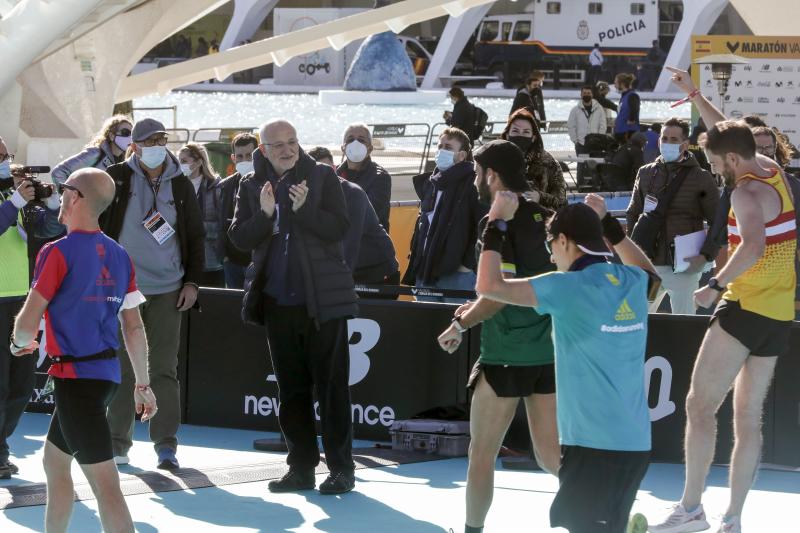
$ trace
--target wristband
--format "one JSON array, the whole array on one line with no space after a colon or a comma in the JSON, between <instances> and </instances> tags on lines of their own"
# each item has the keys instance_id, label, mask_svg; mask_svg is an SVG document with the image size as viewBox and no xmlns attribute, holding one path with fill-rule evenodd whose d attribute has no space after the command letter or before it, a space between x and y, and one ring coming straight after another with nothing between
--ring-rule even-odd
<instances>
[{"instance_id":1,"label":"wristband","mask_svg":"<svg viewBox=\"0 0 800 533\"><path fill-rule=\"evenodd\" d=\"M485 228L482 239L483 241L483 246L482 251L494 251L498 253L502 253L502 248L507 234L491 222Z\"/></svg>"},{"instance_id":2,"label":"wristband","mask_svg":"<svg viewBox=\"0 0 800 533\"><path fill-rule=\"evenodd\" d=\"M460 320L461 319L460 315L453 317L452 322L458 332L461 333L467 332L469 328L464 326L463 325Z\"/></svg>"},{"instance_id":3,"label":"wristband","mask_svg":"<svg viewBox=\"0 0 800 533\"><path fill-rule=\"evenodd\" d=\"M18 350L25 348L25 346L20 346L15 343L13 335L12 334L9 338L10 344L15 348Z\"/></svg>"},{"instance_id":4,"label":"wristband","mask_svg":"<svg viewBox=\"0 0 800 533\"><path fill-rule=\"evenodd\" d=\"M135 386L135 390L140 392L144 392L151 389L149 385L144 385L136 384Z\"/></svg>"},{"instance_id":5,"label":"wristband","mask_svg":"<svg viewBox=\"0 0 800 533\"><path fill-rule=\"evenodd\" d=\"M602 220L603 234L606 239L614 246L617 245L625 239L626 235L621 223L609 213L607 213Z\"/></svg>"}]
</instances>

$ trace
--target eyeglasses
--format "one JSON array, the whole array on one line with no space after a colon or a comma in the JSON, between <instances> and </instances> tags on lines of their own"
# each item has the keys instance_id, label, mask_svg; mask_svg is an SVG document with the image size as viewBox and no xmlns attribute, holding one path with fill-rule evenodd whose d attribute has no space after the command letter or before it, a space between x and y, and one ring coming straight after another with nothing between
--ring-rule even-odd
<instances>
[{"instance_id":1,"label":"eyeglasses","mask_svg":"<svg viewBox=\"0 0 800 533\"><path fill-rule=\"evenodd\" d=\"M69 190L73 191L77 193L79 197L84 198L84 196L81 191L77 188L71 185L64 183L63 183L58 186L59 192L59 194L63 196L65 190Z\"/></svg>"},{"instance_id":2,"label":"eyeglasses","mask_svg":"<svg viewBox=\"0 0 800 533\"><path fill-rule=\"evenodd\" d=\"M131 136L131 129L125 128L124 128L117 131L115 135L125 137Z\"/></svg>"},{"instance_id":3,"label":"eyeglasses","mask_svg":"<svg viewBox=\"0 0 800 533\"><path fill-rule=\"evenodd\" d=\"M161 136L156 138L149 138L137 144L147 147L152 147L157 145L160 146L165 146L169 139L165 136Z\"/></svg>"},{"instance_id":4,"label":"eyeglasses","mask_svg":"<svg viewBox=\"0 0 800 533\"><path fill-rule=\"evenodd\" d=\"M757 152L763 155L774 155L776 148L774 145L768 145L764 146L757 146L756 148Z\"/></svg>"},{"instance_id":5,"label":"eyeglasses","mask_svg":"<svg viewBox=\"0 0 800 533\"><path fill-rule=\"evenodd\" d=\"M287 146L293 150L299 147L299 141L295 140L287 142L267 143L263 143L264 146L272 147L274 150L280 151Z\"/></svg>"},{"instance_id":6,"label":"eyeglasses","mask_svg":"<svg viewBox=\"0 0 800 533\"><path fill-rule=\"evenodd\" d=\"M10 162L13 162L15 157L14 154L0 154L0 163L1 163L7 160Z\"/></svg>"}]
</instances>

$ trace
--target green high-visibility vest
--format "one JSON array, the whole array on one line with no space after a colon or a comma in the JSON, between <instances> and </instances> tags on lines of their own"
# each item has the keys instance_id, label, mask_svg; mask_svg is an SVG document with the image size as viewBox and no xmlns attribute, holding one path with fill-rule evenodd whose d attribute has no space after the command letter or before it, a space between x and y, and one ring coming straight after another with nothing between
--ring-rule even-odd
<instances>
[{"instance_id":1,"label":"green high-visibility vest","mask_svg":"<svg viewBox=\"0 0 800 533\"><path fill-rule=\"evenodd\" d=\"M0 298L6 297L25 296L29 289L29 263L26 243L23 239L17 227L9 227L0 237ZM21 228L22 218L21 211L18 216L18 223ZM0 192L0 202L5 201L5 196Z\"/></svg>"}]
</instances>

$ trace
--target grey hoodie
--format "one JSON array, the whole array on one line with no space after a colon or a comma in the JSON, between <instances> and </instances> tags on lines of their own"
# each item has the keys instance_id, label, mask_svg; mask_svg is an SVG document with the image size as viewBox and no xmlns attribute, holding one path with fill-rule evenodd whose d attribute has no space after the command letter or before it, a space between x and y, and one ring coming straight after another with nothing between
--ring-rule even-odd
<instances>
[{"instance_id":1,"label":"grey hoodie","mask_svg":"<svg viewBox=\"0 0 800 533\"><path fill-rule=\"evenodd\" d=\"M124 247L131 257L135 267L138 288L145 295L161 294L180 289L183 283L184 270L182 266L180 248L175 234L160 246L155 239L143 226L144 219L153 206L154 195L147 176L140 167L138 156L134 155L127 160L128 166L134 171L131 180L131 193L118 242ZM178 160L168 150L157 198L156 207L169 225L176 228L177 214L170 181L175 177L182 175Z\"/></svg>"}]
</instances>

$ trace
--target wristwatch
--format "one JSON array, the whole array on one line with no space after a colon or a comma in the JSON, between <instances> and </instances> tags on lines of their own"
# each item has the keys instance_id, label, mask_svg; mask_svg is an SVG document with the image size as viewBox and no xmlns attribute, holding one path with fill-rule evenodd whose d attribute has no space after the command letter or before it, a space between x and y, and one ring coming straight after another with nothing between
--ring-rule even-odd
<instances>
[{"instance_id":1,"label":"wristwatch","mask_svg":"<svg viewBox=\"0 0 800 533\"><path fill-rule=\"evenodd\" d=\"M712 289L717 290L715 291L722 292L724 291L728 288L725 286L721 286L718 281L717 277L713 277L709 279L708 284L707 286Z\"/></svg>"}]
</instances>

